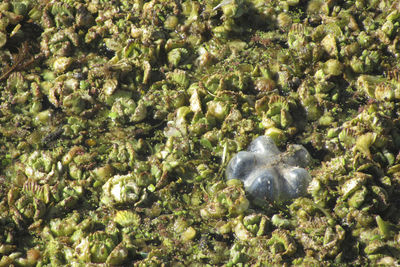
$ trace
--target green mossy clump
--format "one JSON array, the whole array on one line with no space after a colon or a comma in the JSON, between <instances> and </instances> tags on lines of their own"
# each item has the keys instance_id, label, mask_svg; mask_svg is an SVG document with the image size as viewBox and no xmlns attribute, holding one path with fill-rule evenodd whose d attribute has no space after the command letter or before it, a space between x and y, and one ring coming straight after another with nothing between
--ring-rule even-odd
<instances>
[{"instance_id":1,"label":"green mossy clump","mask_svg":"<svg viewBox=\"0 0 400 267\"><path fill-rule=\"evenodd\" d=\"M396 265L400 255L400 214L398 202L400 195L400 127L399 4L394 1L320 1L197 0L180 1L102 0L80 1L5 0L0 6L0 266L51 266L101 264L142 266L168 264L172 266L203 265ZM261 207L254 205L238 180L225 181L225 170L229 160L257 137L264 135L270 136L282 151L292 144L301 144L309 151L313 160L307 168L312 178L306 196L282 203L267 203Z\"/></svg>"}]
</instances>

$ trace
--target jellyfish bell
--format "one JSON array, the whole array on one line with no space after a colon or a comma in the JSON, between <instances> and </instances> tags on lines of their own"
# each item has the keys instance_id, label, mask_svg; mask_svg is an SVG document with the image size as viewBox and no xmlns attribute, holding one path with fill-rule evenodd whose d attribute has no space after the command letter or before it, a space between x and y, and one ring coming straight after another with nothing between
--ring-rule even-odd
<instances>
[{"instance_id":1,"label":"jellyfish bell","mask_svg":"<svg viewBox=\"0 0 400 267\"><path fill-rule=\"evenodd\" d=\"M281 173L284 178L286 182L286 187L284 190L288 196L285 198L290 199L297 198L297 197L305 195L307 192L307 188L311 180L311 177L307 170L303 168L296 167L290 166L286 166L288 167L281 168Z\"/></svg>"},{"instance_id":2,"label":"jellyfish bell","mask_svg":"<svg viewBox=\"0 0 400 267\"><path fill-rule=\"evenodd\" d=\"M309 153L304 146L295 144L288 147L288 151L285 154L285 156L283 160L286 164L294 166L298 166L302 168L305 168L310 163L311 159L311 157Z\"/></svg>"},{"instance_id":3,"label":"jellyfish bell","mask_svg":"<svg viewBox=\"0 0 400 267\"><path fill-rule=\"evenodd\" d=\"M251 197L259 201L275 201L278 196L278 192L280 191L279 184L277 180L278 174L274 168L269 168L267 169L258 169L251 173L244 182L244 187L246 191L250 193Z\"/></svg>"},{"instance_id":4,"label":"jellyfish bell","mask_svg":"<svg viewBox=\"0 0 400 267\"><path fill-rule=\"evenodd\" d=\"M255 169L258 164L256 164L256 155L253 153L245 151L241 151L234 156L231 160L228 165L226 171L226 175L228 178L228 180L233 179L238 179L243 181L244 182L252 171Z\"/></svg>"},{"instance_id":5,"label":"jellyfish bell","mask_svg":"<svg viewBox=\"0 0 400 267\"><path fill-rule=\"evenodd\" d=\"M226 175L227 179L239 179L243 181L245 190L254 201L257 204L268 202L280 202L306 195L308 185L311 181L311 177L305 168L311 160L311 157L307 150L301 145L290 145L287 152L280 152L272 139L266 136L260 136L253 141L249 146L247 151L242 151L236 154L230 161L227 166Z\"/></svg>"},{"instance_id":6,"label":"jellyfish bell","mask_svg":"<svg viewBox=\"0 0 400 267\"><path fill-rule=\"evenodd\" d=\"M264 155L265 157L269 157L277 155L281 153L277 147L272 139L266 136L261 136L252 141L248 148L248 151Z\"/></svg>"}]
</instances>

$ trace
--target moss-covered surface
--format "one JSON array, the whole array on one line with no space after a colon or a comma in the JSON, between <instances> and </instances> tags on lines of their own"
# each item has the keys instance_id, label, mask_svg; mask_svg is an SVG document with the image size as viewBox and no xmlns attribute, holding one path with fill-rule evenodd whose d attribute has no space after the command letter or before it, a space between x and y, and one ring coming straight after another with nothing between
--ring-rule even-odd
<instances>
[{"instance_id":1,"label":"moss-covered surface","mask_svg":"<svg viewBox=\"0 0 400 267\"><path fill-rule=\"evenodd\" d=\"M5 0L0 2L0 266L49 266L97 264L155 266L165 263L170 266L209 265L366 265L370 264L395 265L400 257L400 132L399 109L400 5L398 1L320 1L203 0L199 1L143 0L87 1ZM246 148L253 139L263 134L272 137L282 150L290 144L303 144L310 152L314 162L308 167L312 177L307 196L284 203L271 203L263 207L254 206L238 180L225 181L225 167L234 154Z\"/></svg>"}]
</instances>

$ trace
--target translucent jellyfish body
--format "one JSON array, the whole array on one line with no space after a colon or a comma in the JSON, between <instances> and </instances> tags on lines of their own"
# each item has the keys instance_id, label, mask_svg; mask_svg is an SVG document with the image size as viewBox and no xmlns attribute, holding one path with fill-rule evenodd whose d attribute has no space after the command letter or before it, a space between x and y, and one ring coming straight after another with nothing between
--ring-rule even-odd
<instances>
[{"instance_id":1,"label":"translucent jellyfish body","mask_svg":"<svg viewBox=\"0 0 400 267\"><path fill-rule=\"evenodd\" d=\"M247 151L241 151L232 158L227 167L226 174L228 180L233 179L239 179L243 181L245 189L257 205L267 202L280 202L299 197L304 195L307 191L308 184L311 180L311 177L305 168L308 164L311 158L307 150L301 145L291 145L286 152L280 152L272 139L265 136L261 136L253 140L249 146Z\"/></svg>"}]
</instances>

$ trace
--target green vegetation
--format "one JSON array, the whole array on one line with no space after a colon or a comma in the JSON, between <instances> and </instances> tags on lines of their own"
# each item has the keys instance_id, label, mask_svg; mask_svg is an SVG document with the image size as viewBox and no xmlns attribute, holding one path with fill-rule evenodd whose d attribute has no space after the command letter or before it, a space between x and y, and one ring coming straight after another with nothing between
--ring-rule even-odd
<instances>
[{"instance_id":1,"label":"green vegetation","mask_svg":"<svg viewBox=\"0 0 400 267\"><path fill-rule=\"evenodd\" d=\"M395 265L400 257L400 122L399 118L400 102L400 4L396 1L354 0L342 1L302 0L272 1L249 0L191 0L183 1L161 0L62 0L3 0L0 6L0 266L84 266L88 264L155 266L165 263L170 266L209 265L241 266L258 265ZM260 207L253 204L238 180L225 181L225 169L230 159L260 135L270 136L283 151L292 144L301 144L309 151L313 159L308 169L312 179L306 196L283 203L273 203Z\"/></svg>"}]
</instances>

